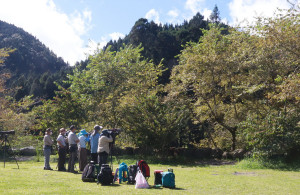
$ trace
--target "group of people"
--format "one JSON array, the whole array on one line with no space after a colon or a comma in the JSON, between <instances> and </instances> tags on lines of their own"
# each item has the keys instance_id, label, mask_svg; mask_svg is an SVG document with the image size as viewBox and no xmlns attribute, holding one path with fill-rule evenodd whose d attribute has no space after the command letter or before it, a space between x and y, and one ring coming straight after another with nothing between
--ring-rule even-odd
<instances>
[{"instance_id":1,"label":"group of people","mask_svg":"<svg viewBox=\"0 0 300 195\"><path fill-rule=\"evenodd\" d=\"M103 126L95 125L94 129L90 135L84 128L76 136L76 128L73 124L68 132L68 134L64 127L59 130L59 134L56 140L58 148L58 171L66 171L74 173L78 173L74 169L75 164L77 156L79 161L79 170L82 171L88 162L88 156L87 147L88 143L90 144L91 160L95 163L99 163L99 167L100 166L107 163L107 160L110 149L109 143L113 142L113 137L109 134L105 133L101 133L102 127ZM54 143L51 137L52 133L52 129L48 128L45 133L44 140L44 155L45 159L44 163L44 170L53 170L50 166L50 156L53 143ZM67 152L69 152L68 170L65 166Z\"/></svg>"}]
</instances>

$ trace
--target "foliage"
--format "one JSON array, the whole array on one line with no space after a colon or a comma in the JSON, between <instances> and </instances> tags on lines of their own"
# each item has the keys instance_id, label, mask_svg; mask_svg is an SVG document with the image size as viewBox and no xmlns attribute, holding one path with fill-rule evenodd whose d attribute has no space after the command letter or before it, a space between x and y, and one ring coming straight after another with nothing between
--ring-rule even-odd
<instances>
[{"instance_id":1,"label":"foliage","mask_svg":"<svg viewBox=\"0 0 300 195\"><path fill-rule=\"evenodd\" d=\"M6 82L6 86L14 90L9 93L13 96L18 100L19 100L26 96L31 95L35 97L51 98L55 96L54 91L57 89L53 82L63 80L66 73L62 75L60 73L68 70L68 65L64 62L62 58L59 58L35 37L26 32L22 29L2 21L0 21L0 32L1 36L0 43L0 48L11 48L15 51L8 56L5 61L5 66L0 67L0 71L2 71L10 74L11 76Z\"/></svg>"},{"instance_id":2,"label":"foliage","mask_svg":"<svg viewBox=\"0 0 300 195\"><path fill-rule=\"evenodd\" d=\"M239 97L242 91L240 88L244 84L246 76L245 73L245 67L247 63L247 56L251 55L252 47L249 47L249 35L234 30L228 35L222 35L222 28L211 26L210 31L204 31L204 36L200 39L199 43L189 43L179 56L179 65L175 67L173 71L170 94L184 94L192 96L193 108L197 116L198 121L205 121L207 120L215 126L214 128L223 128L229 131L232 136L232 149L235 150L237 126L244 118L244 114L247 108L241 101Z\"/></svg>"},{"instance_id":3,"label":"foliage","mask_svg":"<svg viewBox=\"0 0 300 195\"><path fill-rule=\"evenodd\" d=\"M97 124L110 128L124 128L119 140L125 146L136 146L148 151L167 151L169 147L212 147L224 150L234 150L238 148L251 149L256 156L284 156L288 158L299 152L300 140L299 128L300 94L300 65L299 9L295 7L285 12L280 12L272 18L259 18L255 25L244 28L231 28L219 22L219 11L216 6L209 22L199 12L190 21L186 21L181 25L159 25L142 18L136 22L128 36L115 42L111 42L102 50L98 50L85 61L76 64L74 68L56 68L49 70L34 72L31 76L23 75L12 81L11 86L20 86L19 83L23 83L21 88L16 88L14 96L19 102L9 97L3 98L8 93L13 94L13 90L7 91L3 84L9 76L2 73L0 83L1 102L0 124L3 129L17 128L19 135L30 134L41 135L40 130L50 127L57 133L58 128L74 124L78 127L89 128ZM27 94L46 98L42 103L29 97L23 98ZM1 49L0 61L7 57L8 50ZM23 40L19 32L13 36ZM67 82L62 82L68 72ZM59 89L56 95L52 92Z\"/></svg>"},{"instance_id":4,"label":"foliage","mask_svg":"<svg viewBox=\"0 0 300 195\"><path fill-rule=\"evenodd\" d=\"M34 116L30 113L28 113L29 108L33 102L29 96L25 98L20 101L17 101L10 97L6 96L9 91L5 87L5 83L9 76L8 74L2 73L0 76L0 94L1 92L0 100L0 130L2 131L15 130L16 135L8 138L10 139L15 138L12 140L22 139L22 137L28 134L28 130L32 125L34 121ZM0 66L3 65L4 61L14 50L8 49L0 49ZM27 145L22 140L16 143L20 144L15 146L15 147Z\"/></svg>"},{"instance_id":5,"label":"foliage","mask_svg":"<svg viewBox=\"0 0 300 195\"><path fill-rule=\"evenodd\" d=\"M61 88L56 97L52 100L44 100L42 106L36 107L33 111L37 118L35 129L44 130L47 128L51 128L53 131L55 136L59 134L59 128L67 128L71 125L75 125L77 128L84 123L87 117L86 115L86 111L76 96L73 97L69 91L63 88Z\"/></svg>"},{"instance_id":6,"label":"foliage","mask_svg":"<svg viewBox=\"0 0 300 195\"><path fill-rule=\"evenodd\" d=\"M220 10L219 12L218 8L216 4L209 18L211 22L212 21L214 23L219 23L221 19L220 16Z\"/></svg>"},{"instance_id":7,"label":"foliage","mask_svg":"<svg viewBox=\"0 0 300 195\"><path fill-rule=\"evenodd\" d=\"M88 65L86 70L81 71L75 70L73 76L70 76L70 80L71 84L70 89L72 93L72 96L77 96L84 107L89 113L89 120L97 122L109 127L115 127L119 126L121 117L120 116L121 111L119 106L124 98L124 102L128 96L136 96L145 93L149 90L154 89L156 86L158 74L161 74L160 65L156 66L152 63L142 59L140 52L141 48L139 47L135 49L131 46L126 46L118 52L102 51L90 57L90 62Z\"/></svg>"},{"instance_id":8,"label":"foliage","mask_svg":"<svg viewBox=\"0 0 300 195\"><path fill-rule=\"evenodd\" d=\"M259 19L257 25L247 30L240 31L232 28L229 34L222 34L222 30L218 25L212 26L209 31L204 31L204 36L200 38L199 43L189 43L179 56L179 65L173 69L169 91L169 97L179 96L189 99L193 106L193 111L196 115L198 121L208 121L213 127L215 131L215 140L221 137L228 139L222 135L220 130L226 130L231 134L232 150L240 143L239 147L245 147L249 144L256 148L263 154L278 154L287 153L294 148L299 147L299 137L298 133L299 125L299 43L299 13L292 9L287 14L278 16L274 18ZM221 147L221 143L216 143L217 147Z\"/></svg>"},{"instance_id":9,"label":"foliage","mask_svg":"<svg viewBox=\"0 0 300 195\"><path fill-rule=\"evenodd\" d=\"M136 47L141 44L144 48L142 54L145 58L152 59L155 64L159 64L163 59L163 66L168 69L164 73L160 78L159 82L163 84L168 83L171 71L174 66L177 65L177 61L176 57L180 52L185 44L190 41L197 42L203 34L201 29L209 29L209 21L204 20L204 16L199 13L197 13L193 18L188 21L184 21L183 24L177 24L175 25L171 24L167 24L161 25L157 24L153 21L149 21L144 18L139 19L134 25L131 30L129 34L122 39L120 39L117 41L111 41L104 47L105 51L110 45L110 49L114 51L118 51L122 46L122 44L131 44ZM225 28L227 28L226 24L221 23L219 24Z\"/></svg>"}]
</instances>

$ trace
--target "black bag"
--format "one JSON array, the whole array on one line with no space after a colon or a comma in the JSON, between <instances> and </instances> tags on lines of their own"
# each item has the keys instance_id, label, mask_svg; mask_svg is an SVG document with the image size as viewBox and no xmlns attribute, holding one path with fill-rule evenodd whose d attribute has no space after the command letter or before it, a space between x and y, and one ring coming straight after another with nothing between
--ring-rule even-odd
<instances>
[{"instance_id":1,"label":"black bag","mask_svg":"<svg viewBox=\"0 0 300 195\"><path fill-rule=\"evenodd\" d=\"M100 172L97 177L98 183L101 183L103 185L109 185L113 183L113 181L114 177L113 177L111 168L107 164L103 164L100 169Z\"/></svg>"},{"instance_id":2,"label":"black bag","mask_svg":"<svg viewBox=\"0 0 300 195\"><path fill-rule=\"evenodd\" d=\"M82 173L82 181L85 182L95 182L95 164L91 163L88 163L85 167Z\"/></svg>"},{"instance_id":3,"label":"black bag","mask_svg":"<svg viewBox=\"0 0 300 195\"><path fill-rule=\"evenodd\" d=\"M135 178L137 173L137 165L130 165L128 169L128 183L131 184L135 184L136 180L135 182Z\"/></svg>"}]
</instances>

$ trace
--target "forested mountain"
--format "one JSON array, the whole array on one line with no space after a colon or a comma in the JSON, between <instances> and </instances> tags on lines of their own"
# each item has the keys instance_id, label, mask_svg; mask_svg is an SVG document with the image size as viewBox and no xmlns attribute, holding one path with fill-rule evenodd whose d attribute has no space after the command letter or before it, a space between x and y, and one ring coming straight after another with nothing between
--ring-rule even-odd
<instances>
[{"instance_id":1,"label":"forested mountain","mask_svg":"<svg viewBox=\"0 0 300 195\"><path fill-rule=\"evenodd\" d=\"M132 28L129 34L122 39L120 39L117 41L111 41L103 48L107 49L110 45L112 51L118 51L120 47L124 44L131 44L137 46L141 44L144 49L142 53L144 57L153 60L154 63L157 64L163 59L164 68L169 69L165 71L160 81L164 83L168 82L171 70L172 70L173 66L177 64L176 56L179 54L183 47L187 42L198 42L200 37L203 35L202 29L209 30L209 23L219 23L220 19L219 17L219 13L212 14L214 20L205 20L203 15L197 13L192 19L188 21L184 21L181 25L166 24L162 25L148 20L144 18L139 19ZM220 23L219 26L224 27L223 34L227 33L228 26L224 24Z\"/></svg>"},{"instance_id":2,"label":"forested mountain","mask_svg":"<svg viewBox=\"0 0 300 195\"><path fill-rule=\"evenodd\" d=\"M65 63L62 58L58 57L36 38L20 28L2 21L0 21L0 48L11 48L16 50L6 59L4 68L3 66L1 71L7 71L11 73L11 77L7 83L7 87L15 89L12 94L17 100L27 95L34 95L35 97L52 98L55 94L54 92L57 88L53 81L59 82L66 78L66 74L72 72L72 68ZM124 38L117 41L109 41L103 50L109 49L113 51L118 51L123 44L131 44L136 47L141 44L144 49L142 52L143 57L153 61L156 65L163 59L163 69L167 69L160 78L160 83L168 83L171 71L174 65L178 64L176 57L187 42L198 42L199 38L203 35L202 29L209 29L209 24L213 22L215 23L220 21L219 15L216 13L214 20L205 20L203 15L197 13L190 21L184 21L181 25L165 24L158 24L143 18L137 20L128 35ZM85 67L88 62L81 62L81 69ZM225 23L220 25L227 29ZM224 34L228 31L224 29Z\"/></svg>"},{"instance_id":3,"label":"forested mountain","mask_svg":"<svg viewBox=\"0 0 300 195\"><path fill-rule=\"evenodd\" d=\"M0 21L0 48L8 48L15 49L5 61L5 65L1 67L1 72L8 72L11 74L11 78L7 82L7 87L16 89L12 95L18 99L22 98L26 95L33 95L48 98L53 97L56 87L53 82L62 78L64 74L65 70L68 69L68 65L64 62L62 58L58 57L36 38L24 30L6 22Z\"/></svg>"}]
</instances>

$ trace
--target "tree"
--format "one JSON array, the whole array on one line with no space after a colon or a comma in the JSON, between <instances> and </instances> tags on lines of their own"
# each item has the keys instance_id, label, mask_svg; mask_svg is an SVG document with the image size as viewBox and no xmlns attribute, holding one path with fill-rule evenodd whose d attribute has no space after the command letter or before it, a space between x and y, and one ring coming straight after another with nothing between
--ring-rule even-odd
<instances>
[{"instance_id":1,"label":"tree","mask_svg":"<svg viewBox=\"0 0 300 195\"><path fill-rule=\"evenodd\" d=\"M299 56L300 56L299 49L300 40L299 36L300 30L299 11L293 8L284 14L280 13L272 18L260 18L255 26L251 29L253 33L261 37L260 40L256 46L257 52L253 59L253 64L257 66L257 70L252 79L252 82L262 86L261 91L263 101L259 102L256 112L249 113L247 120L243 123L241 128L248 139L246 141L249 147L253 149L257 154L269 156L281 154L289 157L297 155L296 151L300 154L298 149L300 145L299 122L300 114L299 99L300 95L299 86L300 63Z\"/></svg>"},{"instance_id":2,"label":"tree","mask_svg":"<svg viewBox=\"0 0 300 195\"><path fill-rule=\"evenodd\" d=\"M299 100L299 93L297 89L299 77L299 46L300 42L299 35L299 12L291 10L286 14L281 14L274 18L261 18L255 27L243 30L231 29L228 34L222 34L220 27L211 26L210 31L204 31L205 35L200 39L199 43L189 43L179 56L179 65L172 72L171 90L170 94L181 94L189 97L199 121L207 121L214 126L217 134L214 139L226 138L226 132L231 135L231 150L235 149L238 143L243 142L242 147L250 143L249 149L253 148L271 154L286 152L299 146L298 138ZM271 147L275 140L279 140L276 147ZM247 125L243 125L245 121Z\"/></svg>"},{"instance_id":3,"label":"tree","mask_svg":"<svg viewBox=\"0 0 300 195\"><path fill-rule=\"evenodd\" d=\"M216 24L220 23L221 19L220 17L220 13L218 8L216 4L209 18L211 22L216 23Z\"/></svg>"},{"instance_id":4,"label":"tree","mask_svg":"<svg viewBox=\"0 0 300 195\"><path fill-rule=\"evenodd\" d=\"M115 52L108 50L102 50L90 57L86 70L80 71L76 69L73 76L70 76L70 90L73 96L77 96L88 111L90 116L89 120L98 122L106 126L113 127L119 126L121 118L120 104L129 96L135 97L141 94L146 94L154 88L156 88L158 76L162 74L161 65L154 65L153 63L143 59L141 55L142 48L140 47L135 48L131 46L124 46L119 52Z\"/></svg>"}]
</instances>

